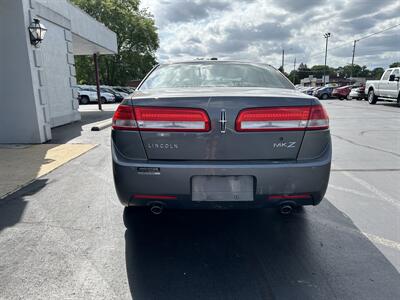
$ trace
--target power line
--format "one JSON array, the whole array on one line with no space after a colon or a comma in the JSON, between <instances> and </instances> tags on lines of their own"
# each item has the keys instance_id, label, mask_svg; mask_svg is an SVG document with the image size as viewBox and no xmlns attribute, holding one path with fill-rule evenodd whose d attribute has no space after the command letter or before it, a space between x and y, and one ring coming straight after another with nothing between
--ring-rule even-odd
<instances>
[{"instance_id":1,"label":"power line","mask_svg":"<svg viewBox=\"0 0 400 300\"><path fill-rule=\"evenodd\" d=\"M368 38L373 36L384 32L394 28L400 26L400 23L384 29L380 31L369 34L358 39L356 39L357 42ZM346 42L330 49L330 51L348 46L349 44L353 44L354 40L350 42ZM309 56L308 58L311 58L319 56L325 54L325 52L321 52Z\"/></svg>"},{"instance_id":2,"label":"power line","mask_svg":"<svg viewBox=\"0 0 400 300\"><path fill-rule=\"evenodd\" d=\"M356 40L359 41L366 39L370 37L384 32L394 28L398 26L400 26L400 22L399 24L397 24L382 30L377 32L373 33L370 34L365 36L358 39Z\"/></svg>"}]
</instances>

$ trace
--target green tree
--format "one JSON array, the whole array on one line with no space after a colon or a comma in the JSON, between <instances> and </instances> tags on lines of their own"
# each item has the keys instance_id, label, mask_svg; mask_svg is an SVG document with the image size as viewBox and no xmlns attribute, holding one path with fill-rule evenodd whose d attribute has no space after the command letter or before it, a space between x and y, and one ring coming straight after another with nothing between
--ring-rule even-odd
<instances>
[{"instance_id":1,"label":"green tree","mask_svg":"<svg viewBox=\"0 0 400 300\"><path fill-rule=\"evenodd\" d=\"M314 65L311 69L310 75L313 75L314 77L321 78L323 77L324 73L325 66L323 65ZM330 75L331 76L335 74L334 69L333 69L328 66L326 66L326 75Z\"/></svg>"},{"instance_id":2,"label":"green tree","mask_svg":"<svg viewBox=\"0 0 400 300\"><path fill-rule=\"evenodd\" d=\"M360 65L356 64L353 65L353 68L351 64L349 64L345 66L337 69L337 72L341 77L350 78L351 76L356 77L360 77L361 71L362 73L362 68Z\"/></svg>"},{"instance_id":3,"label":"green tree","mask_svg":"<svg viewBox=\"0 0 400 300\"><path fill-rule=\"evenodd\" d=\"M298 74L299 72L295 70L292 70L288 76L287 76L290 81L294 84L298 84L300 83L299 74Z\"/></svg>"},{"instance_id":4,"label":"green tree","mask_svg":"<svg viewBox=\"0 0 400 300\"><path fill-rule=\"evenodd\" d=\"M125 85L129 80L136 79L142 79L151 68L156 64L155 53L159 46L159 42L157 30L155 26L153 17L145 10L139 10L140 0L73 0L71 1L100 22L104 24L117 34L117 38L118 54L112 56L108 55L100 56L99 63L100 80L102 84L113 85ZM80 83L94 83L94 68L92 57L82 56L76 57L77 80Z\"/></svg>"},{"instance_id":5,"label":"green tree","mask_svg":"<svg viewBox=\"0 0 400 300\"><path fill-rule=\"evenodd\" d=\"M400 67L400 62L396 62L392 63L389 67L391 68Z\"/></svg>"},{"instance_id":6,"label":"green tree","mask_svg":"<svg viewBox=\"0 0 400 300\"><path fill-rule=\"evenodd\" d=\"M299 67L297 69L296 79L300 81L302 79L307 78L310 74L311 76L311 71L307 66L307 64L300 63Z\"/></svg>"},{"instance_id":7,"label":"green tree","mask_svg":"<svg viewBox=\"0 0 400 300\"><path fill-rule=\"evenodd\" d=\"M383 68L379 67L374 69L371 72L371 76L373 79L377 79L377 80L381 78L385 70Z\"/></svg>"}]
</instances>

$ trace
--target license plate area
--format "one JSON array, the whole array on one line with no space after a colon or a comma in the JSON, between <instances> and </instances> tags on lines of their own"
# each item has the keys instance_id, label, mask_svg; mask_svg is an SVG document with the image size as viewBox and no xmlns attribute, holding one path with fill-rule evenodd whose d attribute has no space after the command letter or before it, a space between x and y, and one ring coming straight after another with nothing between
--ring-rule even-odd
<instances>
[{"instance_id":1,"label":"license plate area","mask_svg":"<svg viewBox=\"0 0 400 300\"><path fill-rule=\"evenodd\" d=\"M193 176L191 181L192 201L218 201L227 202L254 201L254 178L251 176Z\"/></svg>"}]
</instances>

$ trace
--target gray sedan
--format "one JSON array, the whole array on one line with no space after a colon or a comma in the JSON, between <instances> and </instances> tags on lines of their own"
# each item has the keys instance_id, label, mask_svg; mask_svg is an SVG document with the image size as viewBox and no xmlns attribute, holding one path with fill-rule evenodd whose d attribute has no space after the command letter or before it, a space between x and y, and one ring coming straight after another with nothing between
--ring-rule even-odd
<instances>
[{"instance_id":1,"label":"gray sedan","mask_svg":"<svg viewBox=\"0 0 400 300\"><path fill-rule=\"evenodd\" d=\"M274 68L263 64L211 60L174 63L156 66L145 78L130 98L124 100L115 112L112 128L112 153L115 188L122 204L126 206L128 211L137 211L141 207L147 207L155 214L161 213L164 208L191 209L249 208L279 207L282 214L290 213L294 207L305 205L318 205L323 198L328 185L331 161L331 145L328 114L316 98L296 91L290 81Z\"/></svg>"}]
</instances>

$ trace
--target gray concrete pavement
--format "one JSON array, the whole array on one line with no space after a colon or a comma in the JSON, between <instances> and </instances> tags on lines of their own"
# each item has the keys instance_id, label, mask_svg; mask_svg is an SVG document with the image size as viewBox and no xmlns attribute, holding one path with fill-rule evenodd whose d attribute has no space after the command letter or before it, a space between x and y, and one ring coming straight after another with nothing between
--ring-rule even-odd
<instances>
[{"instance_id":1,"label":"gray concrete pavement","mask_svg":"<svg viewBox=\"0 0 400 300\"><path fill-rule=\"evenodd\" d=\"M100 145L0 202L0 299L66 299L260 299L400 299L400 202L399 198L400 166L400 109L394 105L379 104L373 107L365 102L328 100L324 103L330 112L334 147L334 162L330 185L325 199L318 207L308 207L289 217L282 217L272 210L258 211L172 212L158 218L145 217L134 219L128 231L123 225L121 207L114 192L111 169L109 128L99 132L81 131L80 135L59 132L59 139L71 143L88 142Z\"/></svg>"}]
</instances>

